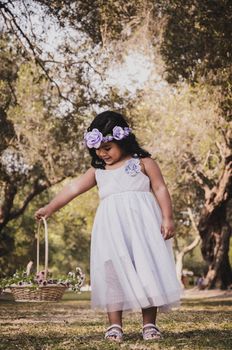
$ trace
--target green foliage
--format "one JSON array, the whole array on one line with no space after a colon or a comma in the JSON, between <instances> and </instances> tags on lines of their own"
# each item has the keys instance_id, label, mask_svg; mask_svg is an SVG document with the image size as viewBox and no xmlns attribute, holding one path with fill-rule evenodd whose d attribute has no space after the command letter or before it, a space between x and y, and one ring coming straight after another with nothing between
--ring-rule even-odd
<instances>
[{"instance_id":1,"label":"green foliage","mask_svg":"<svg viewBox=\"0 0 232 350\"><path fill-rule=\"evenodd\" d=\"M28 284L30 285L34 283L34 276L31 275L27 276L26 272L22 270L17 270L13 276L7 278L7 277L4 278L0 280L0 288L3 290L13 285L15 286L16 285Z\"/></svg>"},{"instance_id":2,"label":"green foliage","mask_svg":"<svg viewBox=\"0 0 232 350\"><path fill-rule=\"evenodd\" d=\"M36 288L45 286L60 285L65 286L75 292L79 292L81 287L83 284L85 276L82 272L80 268L76 268L75 272L69 272L67 276L58 275L56 279L52 278L52 274L48 273L47 279L41 277L41 272L38 274L27 274L26 271L21 270L17 270L12 277L6 277L0 280L0 289L4 290L11 287L28 287L36 289Z\"/></svg>"},{"instance_id":3,"label":"green foliage","mask_svg":"<svg viewBox=\"0 0 232 350\"><path fill-rule=\"evenodd\" d=\"M98 201L97 189L93 187L93 189L83 194L72 201L53 216L48 222L51 241L50 245L52 254L51 263L54 271L59 271L72 270L76 265L81 266L86 275L86 282L89 282L89 276L90 244L93 221ZM54 196L61 188L60 185L53 188L50 194L50 198ZM70 181L68 178L62 185L68 181Z\"/></svg>"},{"instance_id":4,"label":"green foliage","mask_svg":"<svg viewBox=\"0 0 232 350\"><path fill-rule=\"evenodd\" d=\"M109 44L111 40L119 40L121 35L125 32L125 27L136 29L146 15L145 10L147 6L147 3L151 3L151 1L131 1L127 3L123 0L109 1L101 1L89 0L84 2L82 1L64 1L56 0L51 2L46 0L37 0L37 2L46 6L47 11L57 18L61 26L65 26L67 22L73 27L87 34L92 39L94 43L99 44L97 43Z\"/></svg>"},{"instance_id":5,"label":"green foliage","mask_svg":"<svg viewBox=\"0 0 232 350\"><path fill-rule=\"evenodd\" d=\"M0 102L2 107L7 107L11 101L12 96L11 95L11 90L12 86L8 83L14 83L17 77L18 68L22 60L22 56L17 52L17 48L13 39L9 36L3 32L1 32L0 45L0 59L1 63L0 70L0 76L1 84L6 83L3 85L6 93L2 92ZM2 100L3 96L5 98ZM5 102L8 101L8 103Z\"/></svg>"},{"instance_id":6,"label":"green foliage","mask_svg":"<svg viewBox=\"0 0 232 350\"><path fill-rule=\"evenodd\" d=\"M70 127L67 129L65 118L61 118L61 115L54 113L55 105L60 102L50 83L36 66L33 62L21 64L18 75L15 87L15 94L17 97L17 105L10 108L8 112L8 118L13 124L16 130L19 140L16 144L25 160L32 168L31 174L35 170L37 175L40 169L40 175L47 178L51 181L62 178L69 168L72 169L67 176L77 170L77 165L80 161L80 152L74 152L75 148L78 149L78 123L80 128L81 124L79 119L73 121L73 132ZM70 148L72 141L72 148Z\"/></svg>"},{"instance_id":7,"label":"green foliage","mask_svg":"<svg viewBox=\"0 0 232 350\"><path fill-rule=\"evenodd\" d=\"M158 161L172 193L176 200L182 201L182 207L187 204L191 206L202 199L201 192L201 186L197 186L194 172L199 171L205 174L212 186L217 179L222 168L220 153L215 143L223 143L223 135L222 131L228 126L226 122L218 116L217 111L218 109L215 97L211 90L205 86L199 85L192 88L185 84L179 84L173 92L169 86L163 89L161 97L157 96L156 91L148 90L143 100L142 104L138 103L133 112L134 116L137 121L137 131L139 138L144 140L152 154Z\"/></svg>"},{"instance_id":8,"label":"green foliage","mask_svg":"<svg viewBox=\"0 0 232 350\"><path fill-rule=\"evenodd\" d=\"M167 74L169 82L176 82L183 78L191 82L206 82L220 88L221 92L221 106L224 116L227 120L231 120L231 86L232 82L231 59L232 46L231 39L231 20L232 6L231 1L227 0L215 1L189 1L177 0L173 1L161 0L157 2L160 13L168 19L165 26L161 52L165 60Z\"/></svg>"},{"instance_id":9,"label":"green foliage","mask_svg":"<svg viewBox=\"0 0 232 350\"><path fill-rule=\"evenodd\" d=\"M2 241L1 244L2 249L1 252L3 253L3 248L5 253L0 256L0 276L8 276L14 274L16 270L25 270L27 263L31 260L36 261L36 240L35 236L37 231L37 226L34 217L34 213L36 209L39 205L39 201L47 201L47 195L46 191L39 196L34 199L33 203L29 205L25 213L15 220L9 222L9 223L1 232ZM44 252L41 247L41 261L44 261ZM11 243L9 245L9 239ZM6 245L5 249L4 249L4 245Z\"/></svg>"},{"instance_id":10,"label":"green foliage","mask_svg":"<svg viewBox=\"0 0 232 350\"><path fill-rule=\"evenodd\" d=\"M54 275L65 274L69 271L73 271L76 266L80 266L86 275L86 282L89 283L89 269L90 247L91 231L95 212L98 201L97 190L94 188L71 202L58 212L48 219L49 247L49 269ZM34 218L35 211L40 207L48 203L63 186L68 182L72 180L67 178L64 182L51 188L35 198L30 204L24 214L16 220L10 222L7 227L3 230L2 234L7 237L14 237L14 245L9 248L4 256L0 256L1 276L8 276L14 273L16 269L24 269L30 259L36 262L36 242L35 235L37 232L37 224ZM44 233L41 227L40 238L40 257L41 269L44 261Z\"/></svg>"},{"instance_id":11,"label":"green foliage","mask_svg":"<svg viewBox=\"0 0 232 350\"><path fill-rule=\"evenodd\" d=\"M205 275L205 273L207 273L208 268L208 264L203 260L200 248L200 246L197 246L196 248L184 257L184 267L189 270L194 272L194 276L198 276Z\"/></svg>"},{"instance_id":12,"label":"green foliage","mask_svg":"<svg viewBox=\"0 0 232 350\"><path fill-rule=\"evenodd\" d=\"M185 83L178 83L173 90L170 86L163 87L161 93L152 89L146 91L142 102L138 101L131 113L137 122L136 133L159 164L172 196L175 218L175 226L176 238L174 242L175 250L180 251L194 240L196 234L186 209L191 208L197 226L205 199L204 184L211 188L216 184L224 167L223 159L220 148L224 143L224 132L230 128L230 124L223 119L218 111L218 99L217 92L209 86L196 83L193 88ZM184 261L184 266L191 270L191 265L197 273L205 271L206 265L193 254Z\"/></svg>"},{"instance_id":13,"label":"green foliage","mask_svg":"<svg viewBox=\"0 0 232 350\"><path fill-rule=\"evenodd\" d=\"M60 181L67 176L73 176L78 171L85 169L86 165L86 156L83 152L82 138L83 132L82 128L83 120L75 115L66 119L57 108L61 100L51 82L33 60L23 60L15 42L3 38L0 44L5 48L5 52L0 54L0 63L10 73L4 75L4 71L0 71L0 94L2 98L0 108L0 120L1 124L0 133L1 138L0 147L0 207L1 255L0 262L1 266L6 265L6 257L13 250L24 256L29 243L27 239L23 239L24 243L20 252L17 236L24 230L16 224L4 227L7 222L22 214L33 197L52 185ZM12 268L13 260L18 266L17 254L12 254L9 265L4 267L4 271ZM15 74L10 74L11 70Z\"/></svg>"},{"instance_id":14,"label":"green foliage","mask_svg":"<svg viewBox=\"0 0 232 350\"><path fill-rule=\"evenodd\" d=\"M175 81L179 80L180 75L191 80L196 78L196 74L212 70L216 70L228 67L231 62L231 30L230 26L231 16L231 2L227 0L219 1L207 1L205 2L176 0L172 1L160 0L160 9L167 17L168 22L165 31L163 41L162 52L166 60L168 71Z\"/></svg>"},{"instance_id":15,"label":"green foliage","mask_svg":"<svg viewBox=\"0 0 232 350\"><path fill-rule=\"evenodd\" d=\"M95 43L99 43L101 39L100 27L100 23L99 2L94 0L80 1L73 0L69 1L63 1L57 0L53 1L45 0L37 0L36 2L43 5L48 13L53 16L57 19L61 27L66 27L68 23L71 27L88 34Z\"/></svg>"},{"instance_id":16,"label":"green foliage","mask_svg":"<svg viewBox=\"0 0 232 350\"><path fill-rule=\"evenodd\" d=\"M160 50L166 64L166 78L171 83L186 82L194 86L200 84L209 89L219 107L215 115L223 117L213 118L211 124L208 120L208 128L214 123L215 135L209 135L213 141L211 147L208 148L209 140L203 135L205 143L199 142L202 146L198 150L199 154L208 150L208 155L199 164L197 154L193 150L192 135L186 130L189 140L185 154L185 160L180 169L193 175L193 179L198 183L198 189L202 192L203 200L200 207L199 228L202 240L202 252L205 259L211 263L208 277L209 285L214 286L216 279L221 280L223 288L231 284L232 276L231 268L227 258L228 254L229 232L227 238L221 240L219 249L215 249L215 232L220 231L221 237L223 236L223 230L224 220L220 223L224 208L228 207L231 196L231 173L229 174L227 169L231 161L231 154L232 136L231 132L232 110L232 100L231 96L232 76L231 54L232 50L231 35L231 16L232 4L229 0L215 1L185 1L179 0L173 1L163 0L157 1L160 16L165 19L163 38ZM210 282L215 271L214 282ZM217 212L220 212L220 217L217 217ZM218 256L222 254L223 260ZM224 118L225 124L221 119Z\"/></svg>"}]
</instances>

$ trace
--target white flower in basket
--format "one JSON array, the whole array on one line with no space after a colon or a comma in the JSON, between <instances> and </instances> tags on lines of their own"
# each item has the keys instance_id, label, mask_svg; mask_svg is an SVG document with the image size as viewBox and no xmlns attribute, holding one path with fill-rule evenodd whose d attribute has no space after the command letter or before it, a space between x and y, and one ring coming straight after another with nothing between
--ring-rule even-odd
<instances>
[{"instance_id":1,"label":"white flower in basket","mask_svg":"<svg viewBox=\"0 0 232 350\"><path fill-rule=\"evenodd\" d=\"M32 266L33 262L31 260L27 266L26 271L17 271L12 277L3 279L0 283L0 289L10 288L13 295L15 301L28 301L32 302L51 301L57 301L61 299L66 289L70 289L74 291L79 292L81 287L84 282L85 276L82 271L78 266L75 272L69 272L68 275L63 278L57 279L53 279L51 275L48 270L48 233L46 220L42 218L44 224L45 232L45 268L43 271L39 271L39 230L40 224L38 225L37 242L37 271L36 276L30 273Z\"/></svg>"}]
</instances>

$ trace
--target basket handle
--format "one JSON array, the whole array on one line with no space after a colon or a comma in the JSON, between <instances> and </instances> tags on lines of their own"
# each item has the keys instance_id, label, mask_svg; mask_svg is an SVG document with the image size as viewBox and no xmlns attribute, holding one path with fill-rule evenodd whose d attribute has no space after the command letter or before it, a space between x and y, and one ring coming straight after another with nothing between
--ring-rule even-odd
<instances>
[{"instance_id":1,"label":"basket handle","mask_svg":"<svg viewBox=\"0 0 232 350\"><path fill-rule=\"evenodd\" d=\"M45 235L45 279L47 279L48 265L48 231L46 219L43 217L42 216L43 225L44 223ZM37 239L37 274L39 271L39 257L40 259L39 253L40 255L39 249L40 251L39 242L39 238L40 224L40 220L38 224L37 237L36 235Z\"/></svg>"}]
</instances>

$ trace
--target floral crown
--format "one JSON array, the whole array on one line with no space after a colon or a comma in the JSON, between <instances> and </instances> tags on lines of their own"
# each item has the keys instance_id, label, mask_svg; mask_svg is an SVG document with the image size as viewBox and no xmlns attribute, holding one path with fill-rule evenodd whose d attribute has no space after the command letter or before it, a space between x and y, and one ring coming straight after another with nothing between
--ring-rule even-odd
<instances>
[{"instance_id":1,"label":"floral crown","mask_svg":"<svg viewBox=\"0 0 232 350\"><path fill-rule=\"evenodd\" d=\"M123 128L119 126L115 126L112 131L112 135L108 133L105 137L97 128L91 129L93 130L89 132L85 132L84 137L84 139L88 148L99 148L101 143L104 142L109 142L113 140L113 139L118 140L120 140L128 136L132 130L131 128L127 127Z\"/></svg>"}]
</instances>

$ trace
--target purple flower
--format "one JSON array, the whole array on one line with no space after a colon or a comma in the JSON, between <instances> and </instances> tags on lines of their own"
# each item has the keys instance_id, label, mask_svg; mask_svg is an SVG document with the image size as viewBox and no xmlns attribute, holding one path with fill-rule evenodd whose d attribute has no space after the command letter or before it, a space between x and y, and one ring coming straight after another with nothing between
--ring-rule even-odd
<instances>
[{"instance_id":1,"label":"purple flower","mask_svg":"<svg viewBox=\"0 0 232 350\"><path fill-rule=\"evenodd\" d=\"M102 142L109 142L113 140L114 139L112 135L107 135L104 137L103 138Z\"/></svg>"},{"instance_id":2,"label":"purple flower","mask_svg":"<svg viewBox=\"0 0 232 350\"><path fill-rule=\"evenodd\" d=\"M119 126L115 126L113 129L113 135L114 139L118 140L122 140L120 139L124 138L125 135L124 130L123 128Z\"/></svg>"},{"instance_id":3,"label":"purple flower","mask_svg":"<svg viewBox=\"0 0 232 350\"><path fill-rule=\"evenodd\" d=\"M141 171L140 160L138 159L133 158L129 160L128 159L127 164L125 168L126 173L131 176L135 176Z\"/></svg>"},{"instance_id":4,"label":"purple flower","mask_svg":"<svg viewBox=\"0 0 232 350\"><path fill-rule=\"evenodd\" d=\"M124 130L124 135L127 136L129 135L132 130L131 128L127 127L125 127Z\"/></svg>"},{"instance_id":5,"label":"purple flower","mask_svg":"<svg viewBox=\"0 0 232 350\"><path fill-rule=\"evenodd\" d=\"M101 143L103 139L103 135L102 134L98 129L94 128L92 131L85 133L84 138L86 142L88 148L99 148Z\"/></svg>"}]
</instances>

